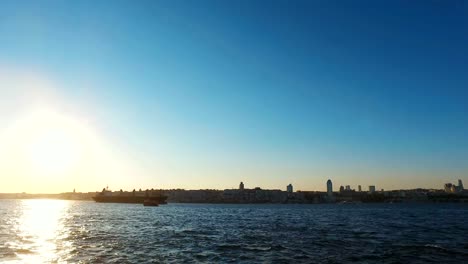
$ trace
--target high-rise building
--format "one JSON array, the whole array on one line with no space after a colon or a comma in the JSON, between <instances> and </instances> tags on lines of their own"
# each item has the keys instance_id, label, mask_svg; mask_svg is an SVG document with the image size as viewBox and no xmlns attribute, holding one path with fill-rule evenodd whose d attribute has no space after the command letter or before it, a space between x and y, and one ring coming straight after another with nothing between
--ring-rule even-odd
<instances>
[{"instance_id":1,"label":"high-rise building","mask_svg":"<svg viewBox=\"0 0 468 264\"><path fill-rule=\"evenodd\" d=\"M244 186L243 182L240 182L239 188L240 190L244 190Z\"/></svg>"},{"instance_id":2,"label":"high-rise building","mask_svg":"<svg viewBox=\"0 0 468 264\"><path fill-rule=\"evenodd\" d=\"M342 186L341 185L339 191L342 192L344 191L344 187Z\"/></svg>"},{"instance_id":3,"label":"high-rise building","mask_svg":"<svg viewBox=\"0 0 468 264\"><path fill-rule=\"evenodd\" d=\"M350 191L351 190L350 185L346 185L345 189L346 191Z\"/></svg>"},{"instance_id":4,"label":"high-rise building","mask_svg":"<svg viewBox=\"0 0 468 264\"><path fill-rule=\"evenodd\" d=\"M370 194L375 193L376 188L374 187L376 186L371 185L373 186L369 186L369 193L372 193Z\"/></svg>"},{"instance_id":5,"label":"high-rise building","mask_svg":"<svg viewBox=\"0 0 468 264\"><path fill-rule=\"evenodd\" d=\"M461 179L458 179L458 185L459 191L463 191L464 189L463 184Z\"/></svg>"},{"instance_id":6,"label":"high-rise building","mask_svg":"<svg viewBox=\"0 0 468 264\"><path fill-rule=\"evenodd\" d=\"M287 192L289 193L293 193L293 188L292 184L289 184L287 187Z\"/></svg>"},{"instance_id":7,"label":"high-rise building","mask_svg":"<svg viewBox=\"0 0 468 264\"><path fill-rule=\"evenodd\" d=\"M361 185L358 185L358 191L361 192L362 190Z\"/></svg>"},{"instance_id":8,"label":"high-rise building","mask_svg":"<svg viewBox=\"0 0 468 264\"><path fill-rule=\"evenodd\" d=\"M333 194L332 180L331 182L330 178L327 182L327 195L331 197Z\"/></svg>"}]
</instances>

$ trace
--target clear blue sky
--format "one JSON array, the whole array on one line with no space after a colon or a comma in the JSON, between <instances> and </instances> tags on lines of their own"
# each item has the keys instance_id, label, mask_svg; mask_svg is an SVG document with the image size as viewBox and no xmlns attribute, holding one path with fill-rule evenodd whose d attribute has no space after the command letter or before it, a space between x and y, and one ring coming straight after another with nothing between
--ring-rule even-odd
<instances>
[{"instance_id":1,"label":"clear blue sky","mask_svg":"<svg viewBox=\"0 0 468 264\"><path fill-rule=\"evenodd\" d=\"M142 174L129 176L136 182L163 187L204 188L231 188L243 180L250 187L284 188L290 182L300 190L324 190L326 179L331 178L337 185L374 184L379 188L442 187L441 184L467 178L468 172L468 1L207 1L0 1L0 66L37 72L59 84L60 103L47 102L58 111L81 117L116 149L133 159L132 165L144 168ZM26 108L26 104L0 110L2 127ZM117 186L133 187L123 182Z\"/></svg>"}]
</instances>

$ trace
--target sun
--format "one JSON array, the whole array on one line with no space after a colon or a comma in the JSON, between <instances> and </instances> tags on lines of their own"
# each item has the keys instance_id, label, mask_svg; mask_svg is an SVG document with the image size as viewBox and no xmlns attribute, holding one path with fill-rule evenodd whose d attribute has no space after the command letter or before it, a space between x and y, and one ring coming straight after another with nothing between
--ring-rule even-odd
<instances>
[{"instance_id":1,"label":"sun","mask_svg":"<svg viewBox=\"0 0 468 264\"><path fill-rule=\"evenodd\" d=\"M34 168L46 173L58 173L66 171L76 165L79 160L81 155L81 151L79 143L72 133L64 128L57 127L53 128L49 128L37 135L29 145L29 157Z\"/></svg>"},{"instance_id":2,"label":"sun","mask_svg":"<svg viewBox=\"0 0 468 264\"><path fill-rule=\"evenodd\" d=\"M38 111L32 118L28 120L27 126L29 127L28 131L23 136L24 140L23 145L28 162L32 170L39 174L47 174L47 175L64 173L70 170L78 164L83 154L83 138L75 123L69 118L56 112L46 111Z\"/></svg>"},{"instance_id":3,"label":"sun","mask_svg":"<svg viewBox=\"0 0 468 264\"><path fill-rule=\"evenodd\" d=\"M0 175L8 175L2 182L2 187L7 186L11 189L21 191L30 190L46 192L55 192L73 188L87 188L99 179L98 175L102 175L110 170L116 174L120 173L121 162L115 165L115 157L109 146L105 144L92 125L89 118L78 112L69 112L46 106L30 107L23 114L16 117L13 122L9 123L4 130L0 132Z\"/></svg>"}]
</instances>

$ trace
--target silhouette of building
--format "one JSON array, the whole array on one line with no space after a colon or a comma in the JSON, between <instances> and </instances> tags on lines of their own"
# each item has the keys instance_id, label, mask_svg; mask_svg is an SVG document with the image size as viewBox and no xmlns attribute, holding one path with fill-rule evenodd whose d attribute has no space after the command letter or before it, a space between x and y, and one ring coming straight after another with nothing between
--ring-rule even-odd
<instances>
[{"instance_id":1,"label":"silhouette of building","mask_svg":"<svg viewBox=\"0 0 468 264\"><path fill-rule=\"evenodd\" d=\"M240 182L239 187L240 190L244 190L244 186L243 182Z\"/></svg>"},{"instance_id":2,"label":"silhouette of building","mask_svg":"<svg viewBox=\"0 0 468 264\"><path fill-rule=\"evenodd\" d=\"M374 185L370 185L372 186L369 186L369 193L371 193L372 194L373 192L374 194L376 189Z\"/></svg>"},{"instance_id":3,"label":"silhouette of building","mask_svg":"<svg viewBox=\"0 0 468 264\"><path fill-rule=\"evenodd\" d=\"M463 192L464 188L461 179L458 179L458 186L454 184L450 183L448 183L444 184L444 191L447 193L459 193Z\"/></svg>"},{"instance_id":4,"label":"silhouette of building","mask_svg":"<svg viewBox=\"0 0 468 264\"><path fill-rule=\"evenodd\" d=\"M451 193L452 191L452 183L447 183L445 184L444 185L444 191L448 193Z\"/></svg>"},{"instance_id":5,"label":"silhouette of building","mask_svg":"<svg viewBox=\"0 0 468 264\"><path fill-rule=\"evenodd\" d=\"M446 183L444 186L444 191L447 193L454 193L458 192L460 188L454 184L450 183Z\"/></svg>"},{"instance_id":6,"label":"silhouette of building","mask_svg":"<svg viewBox=\"0 0 468 264\"><path fill-rule=\"evenodd\" d=\"M342 186L341 185L339 191L342 192L344 191L344 187Z\"/></svg>"},{"instance_id":7,"label":"silhouette of building","mask_svg":"<svg viewBox=\"0 0 468 264\"><path fill-rule=\"evenodd\" d=\"M458 187L456 185L452 185L451 189L451 193L457 193L458 191Z\"/></svg>"},{"instance_id":8,"label":"silhouette of building","mask_svg":"<svg viewBox=\"0 0 468 264\"><path fill-rule=\"evenodd\" d=\"M350 191L351 190L350 185L346 185L345 189L346 191Z\"/></svg>"},{"instance_id":9,"label":"silhouette of building","mask_svg":"<svg viewBox=\"0 0 468 264\"><path fill-rule=\"evenodd\" d=\"M333 196L333 190L332 181L329 179L327 182L327 194L329 197Z\"/></svg>"},{"instance_id":10,"label":"silhouette of building","mask_svg":"<svg viewBox=\"0 0 468 264\"><path fill-rule=\"evenodd\" d=\"M362 190L361 185L358 185L358 191L361 192L362 192Z\"/></svg>"},{"instance_id":11,"label":"silhouette of building","mask_svg":"<svg viewBox=\"0 0 468 264\"><path fill-rule=\"evenodd\" d=\"M289 193L293 193L293 188L292 184L289 184L287 187L287 192Z\"/></svg>"}]
</instances>

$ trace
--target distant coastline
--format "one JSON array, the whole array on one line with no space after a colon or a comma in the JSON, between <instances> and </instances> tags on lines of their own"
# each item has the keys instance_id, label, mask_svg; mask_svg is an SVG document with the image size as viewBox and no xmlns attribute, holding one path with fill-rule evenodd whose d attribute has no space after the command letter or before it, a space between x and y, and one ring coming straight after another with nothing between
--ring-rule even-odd
<instances>
[{"instance_id":1,"label":"distant coastline","mask_svg":"<svg viewBox=\"0 0 468 264\"><path fill-rule=\"evenodd\" d=\"M162 194L168 196L167 203L202 203L225 204L310 204L333 203L422 203L443 202L468 203L468 192L464 190L458 193L448 193L443 190L421 188L408 190L377 191L372 193L352 190L344 190L337 192L333 192L331 197L327 192L313 191L303 191L291 192L279 190L269 190L258 188L251 189L237 189L215 190L210 189L200 190L170 189L158 189ZM0 193L0 199L51 199L92 201L92 197L100 192L65 192L57 194L39 194L17 193ZM129 195L129 192L114 191L111 195Z\"/></svg>"}]
</instances>

